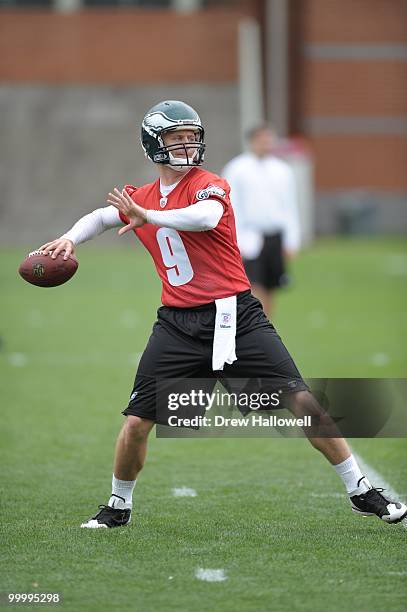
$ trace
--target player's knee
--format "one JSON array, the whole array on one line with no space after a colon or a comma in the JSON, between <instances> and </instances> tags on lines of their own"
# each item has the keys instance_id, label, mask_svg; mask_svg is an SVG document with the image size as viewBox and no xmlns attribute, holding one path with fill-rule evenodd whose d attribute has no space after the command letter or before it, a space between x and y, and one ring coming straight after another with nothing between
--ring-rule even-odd
<instances>
[{"instance_id":1,"label":"player's knee","mask_svg":"<svg viewBox=\"0 0 407 612\"><path fill-rule=\"evenodd\" d=\"M140 417L132 415L128 415L125 424L125 428L126 434L135 440L143 441L147 438L152 426L151 421L149 421Z\"/></svg>"},{"instance_id":2,"label":"player's knee","mask_svg":"<svg viewBox=\"0 0 407 612\"><path fill-rule=\"evenodd\" d=\"M325 437L340 437L340 434L334 421L330 415L311 393L307 391L302 391L292 396L289 408L297 418L311 417L311 427L307 429L307 437L313 436L316 437L320 436Z\"/></svg>"},{"instance_id":3,"label":"player's knee","mask_svg":"<svg viewBox=\"0 0 407 612\"><path fill-rule=\"evenodd\" d=\"M325 410L323 409L313 395L308 391L301 391L294 394L290 398L288 407L296 416L300 418L305 416L318 417L319 419L323 418L326 414Z\"/></svg>"}]
</instances>

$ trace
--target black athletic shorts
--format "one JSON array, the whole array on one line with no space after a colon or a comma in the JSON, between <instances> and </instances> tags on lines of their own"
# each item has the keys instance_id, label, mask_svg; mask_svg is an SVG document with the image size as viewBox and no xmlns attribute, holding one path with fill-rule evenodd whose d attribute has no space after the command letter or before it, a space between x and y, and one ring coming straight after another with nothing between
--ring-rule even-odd
<instances>
[{"instance_id":1,"label":"black athletic shorts","mask_svg":"<svg viewBox=\"0 0 407 612\"><path fill-rule=\"evenodd\" d=\"M286 286L289 282L289 278L286 270L283 252L282 237L281 233L277 233L270 235L265 235L263 247L258 257L254 259L244 259L243 261L246 273L251 283L259 285L267 289L271 289Z\"/></svg>"},{"instance_id":2,"label":"black athletic shorts","mask_svg":"<svg viewBox=\"0 0 407 612\"><path fill-rule=\"evenodd\" d=\"M214 327L216 308L214 302L202 306L189 308L162 307L157 310L158 318L140 361L129 403L123 414L139 416L157 422L161 422L156 413L157 406L156 397L157 388L166 379L186 381L186 379L200 379L204 382L206 391L210 393L218 380L230 391L244 379L252 389L255 382L257 391L268 393L290 393L308 389L291 357L272 324L268 320L259 301L247 290L237 295L236 361L232 365L225 364L224 370L215 372L211 370Z\"/></svg>"}]
</instances>

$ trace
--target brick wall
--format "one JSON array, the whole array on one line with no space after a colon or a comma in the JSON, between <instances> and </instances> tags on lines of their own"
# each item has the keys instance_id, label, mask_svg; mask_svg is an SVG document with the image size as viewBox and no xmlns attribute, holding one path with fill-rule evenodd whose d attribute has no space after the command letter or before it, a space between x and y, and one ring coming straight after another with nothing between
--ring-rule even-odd
<instances>
[{"instance_id":1,"label":"brick wall","mask_svg":"<svg viewBox=\"0 0 407 612\"><path fill-rule=\"evenodd\" d=\"M299 0L294 0L294 7L301 12L304 38L308 42L326 42L330 43L337 42L352 42L367 43L371 42L384 43L391 41L397 41L402 42L406 40L407 4L404 0Z\"/></svg>"},{"instance_id":2,"label":"brick wall","mask_svg":"<svg viewBox=\"0 0 407 612\"><path fill-rule=\"evenodd\" d=\"M305 116L347 115L352 116L399 116L405 114L407 109L407 62L393 60L357 61L319 61L305 60L303 68L303 77L304 85L302 91L303 112Z\"/></svg>"},{"instance_id":3,"label":"brick wall","mask_svg":"<svg viewBox=\"0 0 407 612\"><path fill-rule=\"evenodd\" d=\"M197 14L177 14L163 10L124 9L120 10L98 9L66 14L60 14L46 10L0 10L0 81L11 83L65 83L143 84L167 82L231 82L237 79L237 26L239 19L249 11L213 9L201 11Z\"/></svg>"},{"instance_id":4,"label":"brick wall","mask_svg":"<svg viewBox=\"0 0 407 612\"><path fill-rule=\"evenodd\" d=\"M293 1L291 10L296 11L296 71L292 91L296 115L293 119L296 128L308 136L315 155L317 188L321 190L350 189L365 187L390 192L407 192L407 2L403 0L303 0L299 3Z\"/></svg>"},{"instance_id":5,"label":"brick wall","mask_svg":"<svg viewBox=\"0 0 407 612\"><path fill-rule=\"evenodd\" d=\"M310 141L317 161L316 166L316 181L320 190L365 188L369 190L381 190L391 192L400 192L407 191L406 173L407 163L407 153L406 140L405 136L367 135L354 134L340 135L335 134L311 137Z\"/></svg>"}]
</instances>

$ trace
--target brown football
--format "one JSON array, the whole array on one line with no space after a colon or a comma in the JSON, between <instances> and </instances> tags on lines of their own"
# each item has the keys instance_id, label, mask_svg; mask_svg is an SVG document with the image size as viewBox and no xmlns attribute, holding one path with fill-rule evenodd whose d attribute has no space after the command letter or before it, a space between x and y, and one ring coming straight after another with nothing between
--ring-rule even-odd
<instances>
[{"instance_id":1,"label":"brown football","mask_svg":"<svg viewBox=\"0 0 407 612\"><path fill-rule=\"evenodd\" d=\"M72 254L67 260L63 259L65 253L60 253L54 260L50 254L46 254L42 251L35 251L27 255L19 267L18 271L22 278L31 284L42 287L54 287L62 284L68 281L75 273L78 267L78 262Z\"/></svg>"}]
</instances>

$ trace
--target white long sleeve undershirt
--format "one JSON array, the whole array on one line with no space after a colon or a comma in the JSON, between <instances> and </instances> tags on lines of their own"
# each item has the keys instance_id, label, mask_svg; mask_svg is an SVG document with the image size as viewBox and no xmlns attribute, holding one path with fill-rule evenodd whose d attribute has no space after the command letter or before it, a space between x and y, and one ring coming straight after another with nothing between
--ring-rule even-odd
<instances>
[{"instance_id":1,"label":"white long sleeve undershirt","mask_svg":"<svg viewBox=\"0 0 407 612\"><path fill-rule=\"evenodd\" d=\"M223 213L223 206L218 200L204 200L188 207L166 211L147 211L147 222L158 226L171 228L179 230L196 231L207 231L216 227ZM123 225L117 209L113 205L106 207L97 209L78 220L70 230L63 234L62 238L66 238L72 241L75 245L80 244L99 235L108 229L119 227Z\"/></svg>"},{"instance_id":2,"label":"white long sleeve undershirt","mask_svg":"<svg viewBox=\"0 0 407 612\"><path fill-rule=\"evenodd\" d=\"M68 232L64 233L61 237L72 241L75 245L80 244L99 235L108 229L119 227L123 224L119 216L118 210L113 206L109 206L107 207L99 208L79 219Z\"/></svg>"},{"instance_id":3,"label":"white long sleeve undershirt","mask_svg":"<svg viewBox=\"0 0 407 612\"><path fill-rule=\"evenodd\" d=\"M215 228L223 214L223 207L221 203L216 200L205 200L184 208L165 211L147 210L147 222L158 226L171 228L179 230L198 231L207 231Z\"/></svg>"}]
</instances>

